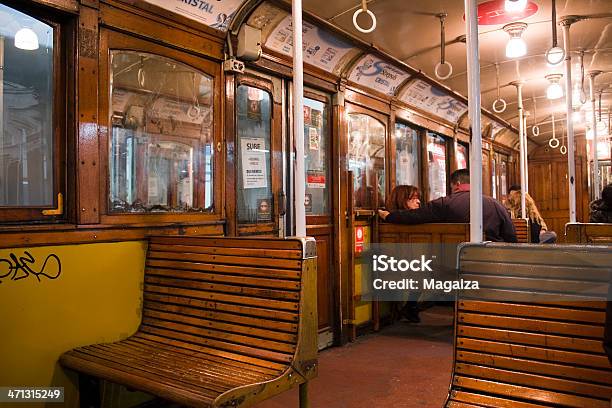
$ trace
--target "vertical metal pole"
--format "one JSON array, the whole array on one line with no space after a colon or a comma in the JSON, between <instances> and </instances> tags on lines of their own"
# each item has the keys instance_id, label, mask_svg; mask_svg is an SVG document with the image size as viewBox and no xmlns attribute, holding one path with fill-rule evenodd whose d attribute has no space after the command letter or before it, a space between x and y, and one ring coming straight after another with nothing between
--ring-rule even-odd
<instances>
[{"instance_id":1,"label":"vertical metal pole","mask_svg":"<svg viewBox=\"0 0 612 408\"><path fill-rule=\"evenodd\" d=\"M479 49L478 28L477 0L464 0L465 10L467 54L468 88L468 106L471 134L470 180L470 242L482 242L483 238L482 195L482 146L481 123L481 102L480 79Z\"/></svg>"},{"instance_id":2,"label":"vertical metal pole","mask_svg":"<svg viewBox=\"0 0 612 408\"><path fill-rule=\"evenodd\" d=\"M520 154L520 174L521 196L521 218L526 218L526 203L525 199L526 187L527 182L526 177L527 148L524 135L525 133L525 127L523 106L522 97L522 90L523 82L517 80L517 82L510 83L515 86L517 90L517 105L519 116L519 132Z\"/></svg>"},{"instance_id":3,"label":"vertical metal pole","mask_svg":"<svg viewBox=\"0 0 612 408\"><path fill-rule=\"evenodd\" d=\"M575 177L575 160L574 137L572 111L572 92L571 67L570 27L574 20L567 19L562 22L563 26L564 40L566 71L565 79L566 85L566 118L567 140L568 172L568 180L569 186L568 190L569 198L569 222L576 223L576 200Z\"/></svg>"},{"instance_id":4,"label":"vertical metal pole","mask_svg":"<svg viewBox=\"0 0 612 408\"><path fill-rule=\"evenodd\" d=\"M293 92L294 136L296 156L295 167L295 198L294 196L295 210L296 236L302 237L306 236L306 224L304 200L305 200L305 182L304 137L303 88L303 70L302 27L302 0L292 0L293 51Z\"/></svg>"},{"instance_id":5,"label":"vertical metal pole","mask_svg":"<svg viewBox=\"0 0 612 408\"><path fill-rule=\"evenodd\" d=\"M525 150L524 159L524 176L525 180L524 183L525 187L524 189L525 193L529 193L529 177L528 168L529 170L528 163L528 149L527 126L527 118L525 115L524 119L523 132L523 142Z\"/></svg>"},{"instance_id":6,"label":"vertical metal pole","mask_svg":"<svg viewBox=\"0 0 612 408\"><path fill-rule=\"evenodd\" d=\"M599 174L598 157L598 148L597 150L598 142L597 122L596 115L596 103L594 87L595 77L601 73L601 71L590 71L589 76L590 94L592 113L592 121L593 143L593 191L593 196L595 199L599 199L601 190Z\"/></svg>"}]
</instances>

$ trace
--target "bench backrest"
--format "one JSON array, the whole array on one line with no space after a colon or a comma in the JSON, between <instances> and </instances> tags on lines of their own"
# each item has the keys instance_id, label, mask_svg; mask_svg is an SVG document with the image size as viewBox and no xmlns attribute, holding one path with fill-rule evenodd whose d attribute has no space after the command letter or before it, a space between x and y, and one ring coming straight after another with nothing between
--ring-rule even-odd
<instances>
[{"instance_id":1,"label":"bench backrest","mask_svg":"<svg viewBox=\"0 0 612 408\"><path fill-rule=\"evenodd\" d=\"M442 244L451 243L457 243L469 241L470 228L469 224L457 223L434 223L411 225L384 223L379 223L378 230L379 242L384 243L438 243Z\"/></svg>"},{"instance_id":2,"label":"bench backrest","mask_svg":"<svg viewBox=\"0 0 612 408\"><path fill-rule=\"evenodd\" d=\"M566 243L600 244L612 244L612 224L594 223L569 223L565 225Z\"/></svg>"},{"instance_id":3,"label":"bench backrest","mask_svg":"<svg viewBox=\"0 0 612 408\"><path fill-rule=\"evenodd\" d=\"M513 218L512 220L515 230L518 243L530 243L531 241L530 228L529 223L527 219L519 218Z\"/></svg>"},{"instance_id":4,"label":"bench backrest","mask_svg":"<svg viewBox=\"0 0 612 408\"><path fill-rule=\"evenodd\" d=\"M499 244L467 244L459 250L459 277L466 280L479 281L480 291L463 291L458 297L456 313L455 360L451 389L447 407L485 406L490 407L516 407L520 408L554 406L608 408L612 392L612 368L602 347L605 313L605 301L611 276L612 254L608 247L511 245Z\"/></svg>"},{"instance_id":5,"label":"bench backrest","mask_svg":"<svg viewBox=\"0 0 612 408\"><path fill-rule=\"evenodd\" d=\"M207 353L280 370L297 359L299 364L316 358L316 247L313 239L239 239L204 237L160 237L151 237L146 262L142 324L138 330L143 335L152 336L155 340L196 350L206 349Z\"/></svg>"}]
</instances>

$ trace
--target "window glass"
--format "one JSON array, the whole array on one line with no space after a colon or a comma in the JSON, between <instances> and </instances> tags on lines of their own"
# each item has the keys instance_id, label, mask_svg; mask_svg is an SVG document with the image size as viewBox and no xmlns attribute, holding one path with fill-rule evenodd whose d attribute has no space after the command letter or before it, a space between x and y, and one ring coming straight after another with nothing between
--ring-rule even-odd
<instances>
[{"instance_id":1,"label":"window glass","mask_svg":"<svg viewBox=\"0 0 612 408\"><path fill-rule=\"evenodd\" d=\"M456 150L457 158L457 169L466 169L468 166L468 147L458 142L457 147L457 152Z\"/></svg>"},{"instance_id":2,"label":"window glass","mask_svg":"<svg viewBox=\"0 0 612 408\"><path fill-rule=\"evenodd\" d=\"M446 196L447 190L447 155L446 140L441 136L432 133L428 133L427 138L428 165L429 171L429 200L433 200L442 197Z\"/></svg>"},{"instance_id":3,"label":"window glass","mask_svg":"<svg viewBox=\"0 0 612 408\"><path fill-rule=\"evenodd\" d=\"M236 206L238 223L268 223L273 221L273 202L271 178L271 118L272 106L271 95L267 92L260 89L246 85L239 85L237 91L236 99L237 109L237 138L236 142L237 172L237 199Z\"/></svg>"},{"instance_id":4,"label":"window glass","mask_svg":"<svg viewBox=\"0 0 612 408\"><path fill-rule=\"evenodd\" d=\"M0 207L40 207L53 205L56 192L54 188L54 165L58 164L54 155L55 144L53 116L54 104L54 32L52 27L22 13L0 4Z\"/></svg>"},{"instance_id":5,"label":"window glass","mask_svg":"<svg viewBox=\"0 0 612 408\"><path fill-rule=\"evenodd\" d=\"M350 114L348 122L349 137L348 156L348 170L352 171L354 176L354 196L356 208L374 208L384 206L385 198L385 126L377 120L365 114Z\"/></svg>"},{"instance_id":6,"label":"window glass","mask_svg":"<svg viewBox=\"0 0 612 408\"><path fill-rule=\"evenodd\" d=\"M212 207L213 111L212 100L213 78L179 62L156 55L129 51L111 51L111 101L112 129L109 147L110 211L120 213L149 212L195 212L210 211Z\"/></svg>"},{"instance_id":7,"label":"window glass","mask_svg":"<svg viewBox=\"0 0 612 408\"><path fill-rule=\"evenodd\" d=\"M420 187L419 142L418 131L402 123L397 122L395 126L395 133L394 137L395 141L396 157L396 185L411 185Z\"/></svg>"},{"instance_id":8,"label":"window glass","mask_svg":"<svg viewBox=\"0 0 612 408\"><path fill-rule=\"evenodd\" d=\"M329 214L329 182L328 153L329 139L328 134L329 130L328 123L328 108L326 103L306 98L304 100L304 128L306 187L305 194L306 192L305 206L307 215L325 215Z\"/></svg>"}]
</instances>

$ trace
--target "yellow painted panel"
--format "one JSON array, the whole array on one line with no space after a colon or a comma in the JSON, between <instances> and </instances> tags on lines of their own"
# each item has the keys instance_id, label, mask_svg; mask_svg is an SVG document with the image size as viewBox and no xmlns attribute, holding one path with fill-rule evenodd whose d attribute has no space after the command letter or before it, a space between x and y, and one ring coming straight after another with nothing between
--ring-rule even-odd
<instances>
[{"instance_id":1,"label":"yellow painted panel","mask_svg":"<svg viewBox=\"0 0 612 408\"><path fill-rule=\"evenodd\" d=\"M110 342L125 338L136 331L140 321L142 302L142 291L146 242L122 242L93 244L7 249L0 250L0 386L62 386L66 388L66 400L64 406L76 407L76 386L57 363L58 357L64 352L74 347L93 343ZM30 407L44 404L26 404ZM57 260L62 264L60 272Z\"/></svg>"},{"instance_id":2,"label":"yellow painted panel","mask_svg":"<svg viewBox=\"0 0 612 408\"><path fill-rule=\"evenodd\" d=\"M355 307L355 324L358 326L366 323L372 320L372 311L370 302L359 302Z\"/></svg>"}]
</instances>

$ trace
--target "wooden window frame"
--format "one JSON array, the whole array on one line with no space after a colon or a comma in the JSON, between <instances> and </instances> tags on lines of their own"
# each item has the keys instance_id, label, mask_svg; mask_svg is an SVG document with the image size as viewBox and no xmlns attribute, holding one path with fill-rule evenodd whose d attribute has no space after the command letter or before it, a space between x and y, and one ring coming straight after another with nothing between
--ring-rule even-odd
<instances>
[{"instance_id":1,"label":"wooden window frame","mask_svg":"<svg viewBox=\"0 0 612 408\"><path fill-rule=\"evenodd\" d=\"M427 146L428 144L428 138L430 134L436 137L442 138L444 142L446 154L445 155L446 189L445 196L449 195L451 191L450 185L451 165L450 155L452 151L454 155L453 139L430 129L425 129L424 133L425 135L425 143L422 143L423 159L423 165L428 169L425 177L427 181L427 195L424 200L428 202L431 201L430 196L431 188L429 178L429 162Z\"/></svg>"},{"instance_id":2,"label":"wooden window frame","mask_svg":"<svg viewBox=\"0 0 612 408\"><path fill-rule=\"evenodd\" d=\"M385 175L385 203L390 193L389 147L390 127L390 116L377 110L374 110L363 107L353 102L347 102L345 106L346 122L346 133L345 138L342 142L345 146L345 150L348 156L348 144L350 137L348 132L349 120L348 116L355 114L361 114L369 116L382 124L385 129L385 135L384 139L385 143L384 165ZM367 212L371 211L375 212L376 208L370 209L356 206L353 208L359 212ZM342 169L344 171L348 171L348 160L346 160L346 168ZM351 185L349 188L353 188Z\"/></svg>"},{"instance_id":3,"label":"wooden window frame","mask_svg":"<svg viewBox=\"0 0 612 408\"><path fill-rule=\"evenodd\" d=\"M418 171L419 189L422 196L425 185L423 180L424 168L422 160L423 130L421 127L403 119L395 116L392 121L390 128L394 133L397 124L401 124L406 126L417 133L417 153L419 162ZM397 148L394 135L392 135L390 130L389 135L389 163L393 170L392 174L390 174L390 189L389 194L397 185L397 169L396 156Z\"/></svg>"},{"instance_id":4,"label":"wooden window frame","mask_svg":"<svg viewBox=\"0 0 612 408\"><path fill-rule=\"evenodd\" d=\"M100 32L99 87L99 111L100 125L99 138L100 176L99 194L100 204L100 220L102 224L120 224L161 225L171 223L194 223L219 220L224 217L223 199L224 159L224 150L221 136L222 132L222 115L223 105L221 93L225 82L221 70L220 64L200 57L144 39L139 38L112 30L104 27ZM213 202L211 212L193 213L175 213L171 212L163 213L110 213L108 208L109 202L109 139L112 126L110 103L110 55L112 50L139 52L147 53L173 60L213 78L213 140L212 144L213 158L212 164Z\"/></svg>"},{"instance_id":5,"label":"wooden window frame","mask_svg":"<svg viewBox=\"0 0 612 408\"><path fill-rule=\"evenodd\" d=\"M327 144L326 148L328 153L327 157L328 173L329 180L326 181L328 185L327 189L328 201L328 214L324 215L306 215L306 225L324 225L333 223L332 217L333 211L333 180L332 162L333 154L332 132L333 122L332 109L333 109L331 97L327 94L323 92L316 91L309 89L304 89L304 98L315 100L325 104L328 114L327 131L328 129Z\"/></svg>"},{"instance_id":6,"label":"wooden window frame","mask_svg":"<svg viewBox=\"0 0 612 408\"><path fill-rule=\"evenodd\" d=\"M71 62L72 58L68 55L74 48L73 21L69 18L64 18L50 10L42 10L38 7L9 1L4 5L53 27L53 111L52 115L53 143L52 153L53 159L53 201L51 205L41 206L12 206L0 207L0 222L4 225L37 223L54 224L67 222L70 218L70 204L73 200L73 190L68 191L68 167L73 165L68 159L69 142L74 132L68 125L68 118L73 107L74 97L74 89L67 78L73 78L74 66ZM63 200L59 202L61 193Z\"/></svg>"},{"instance_id":7,"label":"wooden window frame","mask_svg":"<svg viewBox=\"0 0 612 408\"><path fill-rule=\"evenodd\" d=\"M274 172L282 168L282 155L274 152L282 152L282 101L276 99L275 85L272 80L249 73L236 75L234 83L233 113L234 139L234 153L235 157L233 165L234 180L233 191L234 219L236 226L237 235L277 235L280 229L279 216L281 211L278 193L282 191L282 177L276 177ZM238 129L237 100L238 88L242 85L257 88L268 93L271 101L270 133L271 152L270 157L271 185L273 208L272 221L264 223L247 223L239 221L236 201L239 186L238 179L238 144Z\"/></svg>"}]
</instances>

